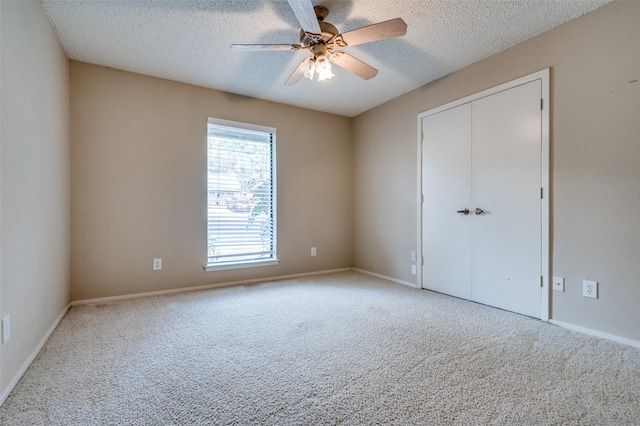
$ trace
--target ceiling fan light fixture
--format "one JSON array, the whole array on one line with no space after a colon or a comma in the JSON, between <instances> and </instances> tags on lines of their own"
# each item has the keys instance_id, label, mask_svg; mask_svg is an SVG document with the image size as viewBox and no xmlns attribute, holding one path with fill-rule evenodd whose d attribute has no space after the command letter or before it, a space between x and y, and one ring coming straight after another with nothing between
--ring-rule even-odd
<instances>
[{"instance_id":1,"label":"ceiling fan light fixture","mask_svg":"<svg viewBox=\"0 0 640 426\"><path fill-rule=\"evenodd\" d=\"M304 77L309 79L312 80L316 71L315 60L314 58L310 58L307 62L304 67Z\"/></svg>"},{"instance_id":2,"label":"ceiling fan light fixture","mask_svg":"<svg viewBox=\"0 0 640 426\"><path fill-rule=\"evenodd\" d=\"M318 74L318 81L323 81L330 78L335 77L331 70L331 64L329 59L324 55L317 58L315 62L316 64L316 71Z\"/></svg>"},{"instance_id":3,"label":"ceiling fan light fixture","mask_svg":"<svg viewBox=\"0 0 640 426\"><path fill-rule=\"evenodd\" d=\"M308 59L304 67L304 77L312 80L317 73L318 77L318 81L323 81L330 78L335 77L331 70L331 64L329 59L326 54L318 53Z\"/></svg>"}]
</instances>

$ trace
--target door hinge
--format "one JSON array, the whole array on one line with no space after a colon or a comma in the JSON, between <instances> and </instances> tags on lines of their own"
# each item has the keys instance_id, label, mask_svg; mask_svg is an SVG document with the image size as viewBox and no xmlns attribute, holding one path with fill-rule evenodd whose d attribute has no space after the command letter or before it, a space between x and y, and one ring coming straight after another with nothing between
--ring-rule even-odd
<instances>
[{"instance_id":1,"label":"door hinge","mask_svg":"<svg viewBox=\"0 0 640 426\"><path fill-rule=\"evenodd\" d=\"M421 264L423 267L424 263L424 257L421 256Z\"/></svg>"},{"instance_id":2,"label":"door hinge","mask_svg":"<svg viewBox=\"0 0 640 426\"><path fill-rule=\"evenodd\" d=\"M424 140L424 132L421 132L421 142L425 141Z\"/></svg>"},{"instance_id":3,"label":"door hinge","mask_svg":"<svg viewBox=\"0 0 640 426\"><path fill-rule=\"evenodd\" d=\"M544 277L542 276L540 276L540 287L543 288L544 288Z\"/></svg>"},{"instance_id":4,"label":"door hinge","mask_svg":"<svg viewBox=\"0 0 640 426\"><path fill-rule=\"evenodd\" d=\"M545 198L543 196L543 189L541 186L540 191L540 199L541 199Z\"/></svg>"},{"instance_id":5,"label":"door hinge","mask_svg":"<svg viewBox=\"0 0 640 426\"><path fill-rule=\"evenodd\" d=\"M420 198L420 203L423 204L424 204L424 195L421 195Z\"/></svg>"},{"instance_id":6,"label":"door hinge","mask_svg":"<svg viewBox=\"0 0 640 426\"><path fill-rule=\"evenodd\" d=\"M541 98L540 101L540 109L543 110L544 108L544 98Z\"/></svg>"}]
</instances>

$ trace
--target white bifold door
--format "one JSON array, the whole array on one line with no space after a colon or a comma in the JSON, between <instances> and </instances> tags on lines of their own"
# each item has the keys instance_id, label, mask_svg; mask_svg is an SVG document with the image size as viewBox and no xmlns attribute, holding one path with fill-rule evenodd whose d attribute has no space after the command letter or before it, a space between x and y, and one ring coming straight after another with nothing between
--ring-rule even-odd
<instances>
[{"instance_id":1,"label":"white bifold door","mask_svg":"<svg viewBox=\"0 0 640 426\"><path fill-rule=\"evenodd\" d=\"M422 252L424 259L421 287L534 317L541 318L542 272L542 174L541 81L536 80L422 117Z\"/></svg>"}]
</instances>

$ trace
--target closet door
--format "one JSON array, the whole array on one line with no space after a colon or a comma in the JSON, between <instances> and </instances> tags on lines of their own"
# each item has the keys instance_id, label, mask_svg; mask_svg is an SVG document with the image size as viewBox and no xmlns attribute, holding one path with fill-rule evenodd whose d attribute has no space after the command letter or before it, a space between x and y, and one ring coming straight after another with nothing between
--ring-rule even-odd
<instances>
[{"instance_id":1,"label":"closet door","mask_svg":"<svg viewBox=\"0 0 640 426\"><path fill-rule=\"evenodd\" d=\"M432 290L471 300L471 248L470 244L471 228L471 215L457 212L469 208L471 199L471 105L470 103L423 118L422 127L423 131L422 186L424 198L422 221L422 234L424 263L423 270L423 287Z\"/></svg>"},{"instance_id":2,"label":"closet door","mask_svg":"<svg viewBox=\"0 0 640 426\"><path fill-rule=\"evenodd\" d=\"M472 209L482 209L479 215L474 214L471 236L472 300L508 310L539 318L541 310L541 299L542 203L540 189L542 185L541 107L541 81L537 80L472 102Z\"/></svg>"},{"instance_id":3,"label":"closet door","mask_svg":"<svg viewBox=\"0 0 640 426\"><path fill-rule=\"evenodd\" d=\"M542 273L542 163L541 80L535 80L426 116L422 118L422 192L424 199L422 206L422 250L424 261L422 272L422 287L534 317L540 318L542 303L541 277Z\"/></svg>"}]
</instances>

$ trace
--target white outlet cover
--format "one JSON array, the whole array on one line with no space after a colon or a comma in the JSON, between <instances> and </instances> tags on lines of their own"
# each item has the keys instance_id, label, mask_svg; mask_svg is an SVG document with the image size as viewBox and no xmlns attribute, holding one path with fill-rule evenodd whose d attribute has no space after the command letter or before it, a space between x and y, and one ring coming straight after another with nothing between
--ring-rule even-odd
<instances>
[{"instance_id":1,"label":"white outlet cover","mask_svg":"<svg viewBox=\"0 0 640 426\"><path fill-rule=\"evenodd\" d=\"M160 258L155 258L154 260L153 258L152 269L152 270L157 271L161 270L162 268L162 259Z\"/></svg>"},{"instance_id":2,"label":"white outlet cover","mask_svg":"<svg viewBox=\"0 0 640 426\"><path fill-rule=\"evenodd\" d=\"M4 343L8 341L10 337L11 333L10 332L10 315L6 315L2 320L2 343Z\"/></svg>"},{"instance_id":3,"label":"white outlet cover","mask_svg":"<svg viewBox=\"0 0 640 426\"><path fill-rule=\"evenodd\" d=\"M560 292L564 292L564 278L562 277L553 276L553 290L556 291Z\"/></svg>"},{"instance_id":4,"label":"white outlet cover","mask_svg":"<svg viewBox=\"0 0 640 426\"><path fill-rule=\"evenodd\" d=\"M598 282L587 280L583 280L583 296L591 298L598 299Z\"/></svg>"}]
</instances>

